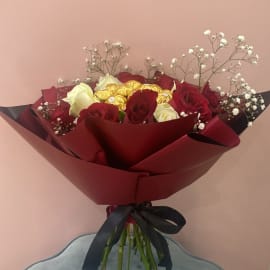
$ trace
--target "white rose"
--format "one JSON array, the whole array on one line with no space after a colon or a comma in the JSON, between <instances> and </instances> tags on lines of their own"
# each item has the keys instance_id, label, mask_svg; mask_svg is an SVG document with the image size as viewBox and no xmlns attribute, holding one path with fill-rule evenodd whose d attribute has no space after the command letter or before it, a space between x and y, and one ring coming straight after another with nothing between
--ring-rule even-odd
<instances>
[{"instance_id":1,"label":"white rose","mask_svg":"<svg viewBox=\"0 0 270 270\"><path fill-rule=\"evenodd\" d=\"M179 118L179 116L178 114L170 104L166 103L160 103L162 104L158 104L154 113L154 116L157 122L162 122L177 119Z\"/></svg>"},{"instance_id":2,"label":"white rose","mask_svg":"<svg viewBox=\"0 0 270 270\"><path fill-rule=\"evenodd\" d=\"M105 89L107 85L112 84L122 84L117 78L111 75L107 74L104 76L99 78L99 82L97 84L95 88L95 90L103 90Z\"/></svg>"},{"instance_id":3,"label":"white rose","mask_svg":"<svg viewBox=\"0 0 270 270\"><path fill-rule=\"evenodd\" d=\"M75 86L72 90L67 93L67 97L63 99L66 102L70 104L70 107L69 114L75 116L75 117L79 116L81 110L84 109L88 108L91 104L95 102L99 102L95 96L94 96L92 88L88 85L84 83L80 83L80 84Z\"/></svg>"}]
</instances>

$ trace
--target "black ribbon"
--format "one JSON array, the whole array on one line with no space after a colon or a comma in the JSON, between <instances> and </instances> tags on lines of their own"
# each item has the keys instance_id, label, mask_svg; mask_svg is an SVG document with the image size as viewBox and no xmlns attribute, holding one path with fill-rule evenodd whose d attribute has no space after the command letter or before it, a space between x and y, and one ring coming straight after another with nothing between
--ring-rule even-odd
<instances>
[{"instance_id":1,"label":"black ribbon","mask_svg":"<svg viewBox=\"0 0 270 270\"><path fill-rule=\"evenodd\" d=\"M111 247L112 246L117 243L120 237L128 218L132 217L145 235L149 237L150 241L157 251L159 255L159 266L164 266L168 270L172 270L172 264L169 250L167 242L160 232L168 234L176 234L184 226L186 222L184 217L174 209L164 206L152 206L151 203L145 203L141 204L134 204L122 206L119 206L113 210L96 235L87 253L83 266L83 270L97 270L102 260L104 250L108 243L109 238Z\"/></svg>"}]
</instances>

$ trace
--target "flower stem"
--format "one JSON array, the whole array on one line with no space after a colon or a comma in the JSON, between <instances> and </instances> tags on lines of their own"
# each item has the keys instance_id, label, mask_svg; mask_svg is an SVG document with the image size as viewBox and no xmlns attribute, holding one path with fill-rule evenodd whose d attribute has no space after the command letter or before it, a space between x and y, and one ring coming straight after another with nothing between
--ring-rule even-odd
<instances>
[{"instance_id":1,"label":"flower stem","mask_svg":"<svg viewBox=\"0 0 270 270\"><path fill-rule=\"evenodd\" d=\"M143 265L144 263L145 270L151 270L149 263L146 256L145 255L143 245L143 243L141 239L141 233L138 227L139 226L135 224L134 227L134 233L136 241L136 246L140 254Z\"/></svg>"},{"instance_id":2,"label":"flower stem","mask_svg":"<svg viewBox=\"0 0 270 270\"><path fill-rule=\"evenodd\" d=\"M123 268L123 261L124 247L126 243L127 233L127 228L124 228L123 232L122 232L119 245L118 250L118 265L117 269L120 270L124 269Z\"/></svg>"},{"instance_id":3,"label":"flower stem","mask_svg":"<svg viewBox=\"0 0 270 270\"><path fill-rule=\"evenodd\" d=\"M127 266L127 270L130 270L131 255L131 251L133 238L131 237L132 229L132 224L128 224L127 232L128 242L128 253Z\"/></svg>"},{"instance_id":4,"label":"flower stem","mask_svg":"<svg viewBox=\"0 0 270 270\"><path fill-rule=\"evenodd\" d=\"M149 260L151 267L152 270L157 270L157 265L153 255L151 244L149 238L148 239L147 235L143 234L143 237L146 244L146 255Z\"/></svg>"},{"instance_id":5,"label":"flower stem","mask_svg":"<svg viewBox=\"0 0 270 270\"><path fill-rule=\"evenodd\" d=\"M109 255L112 247L111 246L111 242L113 237L113 233L109 239L108 239L106 247L105 247L103 256L100 266L101 264L101 270L106 270L106 267Z\"/></svg>"}]
</instances>

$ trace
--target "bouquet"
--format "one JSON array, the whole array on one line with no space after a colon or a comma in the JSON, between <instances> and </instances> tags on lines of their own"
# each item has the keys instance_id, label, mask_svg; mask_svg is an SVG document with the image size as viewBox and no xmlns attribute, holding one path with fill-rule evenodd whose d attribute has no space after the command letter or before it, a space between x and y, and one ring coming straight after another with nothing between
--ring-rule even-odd
<instances>
[{"instance_id":1,"label":"bouquet","mask_svg":"<svg viewBox=\"0 0 270 270\"><path fill-rule=\"evenodd\" d=\"M146 73L132 70L128 65L123 65L123 58L128 55L129 48L120 42L107 41L93 48L85 47L88 77L84 80L77 79L67 83L59 79L60 86L42 90L42 96L35 103L14 107L1 107L2 116L32 145L50 162L94 202L107 205L107 219L100 229L89 249L82 270L105 269L111 249L118 243L118 269L130 269L131 261L131 252L135 250L139 255L145 269L156 269L162 265L168 270L173 268L167 243L163 235L177 233L185 224L185 219L177 210L164 206L152 206L151 201L166 198L193 182L208 171L223 154L239 144L239 135L263 112L270 102L270 92L257 93L244 79L239 70L244 63L256 64L259 58L254 52L253 46L248 45L244 36L240 35L228 42L223 32L213 34L208 29L204 33L210 44L210 51L196 45L180 57L172 59L168 69L148 56L145 60ZM219 76L226 76L227 85L214 87L213 82ZM123 259L123 250L127 245L127 263Z\"/></svg>"}]
</instances>

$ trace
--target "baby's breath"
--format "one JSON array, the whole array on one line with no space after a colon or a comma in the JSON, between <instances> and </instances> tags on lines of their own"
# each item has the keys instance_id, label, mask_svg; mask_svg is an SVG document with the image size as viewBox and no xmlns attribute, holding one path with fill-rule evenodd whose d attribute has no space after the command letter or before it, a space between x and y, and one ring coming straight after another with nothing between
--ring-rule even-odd
<instances>
[{"instance_id":1,"label":"baby's breath","mask_svg":"<svg viewBox=\"0 0 270 270\"><path fill-rule=\"evenodd\" d=\"M94 80L104 75L109 74L115 76L121 69L130 70L126 64L123 68L121 65L122 60L128 55L129 48L120 41L114 42L108 41L110 40L106 40L102 43L94 47L83 47L87 55L85 60L87 65L87 71L89 75L88 77Z\"/></svg>"},{"instance_id":2,"label":"baby's breath","mask_svg":"<svg viewBox=\"0 0 270 270\"><path fill-rule=\"evenodd\" d=\"M188 57L184 57L182 56L178 58L174 57L174 61L172 61L170 67L173 73L177 77L184 77L185 80L193 79L200 88L208 81L209 81L215 76L219 74L227 74L232 78L242 66L242 63L257 64L259 57L254 51L253 46L248 44L245 37L243 35L239 35L230 41L225 36L224 32L214 33L209 29L204 31L204 34L208 41L210 49L203 48L197 45L194 46L188 49Z\"/></svg>"},{"instance_id":3,"label":"baby's breath","mask_svg":"<svg viewBox=\"0 0 270 270\"><path fill-rule=\"evenodd\" d=\"M172 59L170 66L173 76L181 80L182 79L193 82L198 85L199 89L203 89L204 85L218 75L226 76L228 86L224 88L227 91L221 91L221 86L215 87L222 99L221 106L228 114L228 118L233 117L244 111L250 123L255 119L257 113L265 107L264 102L262 97L257 98L256 91L250 87L239 71L244 63L253 64L258 64L259 57L254 51L254 47L248 43L244 35L239 35L233 38L229 41L223 32L213 33L209 28L203 32L209 43L209 49L203 48L198 45L193 46L187 50L187 54Z\"/></svg>"},{"instance_id":4,"label":"baby's breath","mask_svg":"<svg viewBox=\"0 0 270 270\"><path fill-rule=\"evenodd\" d=\"M223 32L212 32L209 28L203 33L209 44L207 48L202 47L196 44L192 47L188 48L186 52L179 57L173 57L170 62L169 67L169 73L162 63L149 56L145 58L146 78L150 82L155 76L156 71L168 73L181 82L185 81L198 86L198 91L203 91L203 88L207 82L212 82L212 80L218 76L225 76L228 85L216 86L215 89L219 94L221 100L220 105L222 109L227 112L229 118L237 116L241 112L245 112L250 123L254 120L259 111L263 110L265 106L263 98L259 96L253 88L248 84L239 71L242 67L244 63L253 64L258 64L259 57L254 51L254 47L248 43L244 35L238 35L232 39L228 39ZM71 83L78 84L82 81L89 83L92 81L96 81L102 76L108 74L115 76L122 71L133 72L128 64L122 63L124 58L128 55L129 47L125 45L120 41L113 42L106 40L102 43L93 47L82 47L86 54L85 63L86 61L88 75L85 80L75 79ZM58 84L63 84L66 82L59 77ZM202 129L203 123L197 128ZM134 73L141 74L142 70ZM175 84L171 91L175 90Z\"/></svg>"},{"instance_id":5,"label":"baby's breath","mask_svg":"<svg viewBox=\"0 0 270 270\"><path fill-rule=\"evenodd\" d=\"M158 71L163 71L163 63L161 62L156 62L155 59L149 56L147 57L146 57L144 62L147 74L147 78L150 78L154 77L155 72Z\"/></svg>"}]
</instances>

